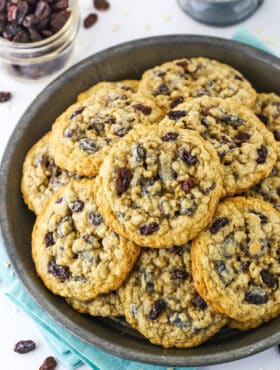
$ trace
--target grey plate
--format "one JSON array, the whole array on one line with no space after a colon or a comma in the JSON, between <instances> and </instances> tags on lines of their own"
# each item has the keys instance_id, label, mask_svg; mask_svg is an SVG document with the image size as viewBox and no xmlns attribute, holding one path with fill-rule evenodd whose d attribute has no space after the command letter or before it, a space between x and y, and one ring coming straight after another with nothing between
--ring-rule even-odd
<instances>
[{"instance_id":1,"label":"grey plate","mask_svg":"<svg viewBox=\"0 0 280 370\"><path fill-rule=\"evenodd\" d=\"M159 63L179 57L206 56L228 63L240 70L253 84L260 91L273 91L280 94L280 59L250 47L222 39L197 36L177 36L152 37L151 38L133 41L111 48L92 56L76 65L63 74L43 90L23 115L13 133L6 149L1 166L0 218L3 236L7 251L16 272L30 294L47 314L51 316L56 322L78 337L110 353L133 360L161 365L174 366L206 365L239 359L258 352L276 344L280 339L280 318L252 331L244 332L233 330L224 330L201 346L193 349L165 349L151 344L120 320L94 318L76 313L60 298L51 294L43 285L36 275L31 257L30 239L34 217L27 209L23 202L20 192L20 183L23 160L28 149L45 133L49 130L54 119L74 101L78 93L100 80L118 80L132 78L139 78L144 70Z\"/></svg>"}]
</instances>

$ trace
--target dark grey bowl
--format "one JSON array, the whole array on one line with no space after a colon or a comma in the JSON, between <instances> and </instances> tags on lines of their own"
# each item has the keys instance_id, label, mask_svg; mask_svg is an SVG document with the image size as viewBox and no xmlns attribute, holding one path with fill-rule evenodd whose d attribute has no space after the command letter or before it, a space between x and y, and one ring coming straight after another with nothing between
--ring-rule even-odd
<instances>
[{"instance_id":1,"label":"dark grey bowl","mask_svg":"<svg viewBox=\"0 0 280 370\"><path fill-rule=\"evenodd\" d=\"M20 192L20 185L22 166L26 152L41 136L49 130L54 119L74 101L78 93L100 80L117 80L131 78L139 78L144 70L159 63L179 57L206 56L228 63L240 70L253 84L260 91L273 91L280 94L280 59L250 47L222 39L198 36L182 36L157 37L133 41L105 50L77 64L54 81L39 95L22 116L8 143L1 166L1 177L0 218L3 236L7 251L16 272L30 294L47 314L51 316L56 322L78 337L110 353L133 360L161 365L174 366L206 365L239 359L261 351L280 342L280 317L255 330L244 332L233 330L224 330L201 346L193 349L165 349L151 344L120 320L94 318L76 313L60 298L51 294L36 275L31 257L30 238L34 217L24 204Z\"/></svg>"}]
</instances>

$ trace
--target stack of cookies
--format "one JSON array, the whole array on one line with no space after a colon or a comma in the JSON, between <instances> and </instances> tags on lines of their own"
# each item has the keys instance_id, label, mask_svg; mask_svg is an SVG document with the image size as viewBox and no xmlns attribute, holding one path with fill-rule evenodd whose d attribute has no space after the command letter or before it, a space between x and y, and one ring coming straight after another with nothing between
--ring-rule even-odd
<instances>
[{"instance_id":1,"label":"stack of cookies","mask_svg":"<svg viewBox=\"0 0 280 370\"><path fill-rule=\"evenodd\" d=\"M32 254L37 272L47 288L55 294L62 296L77 311L103 317L124 316L125 320L153 343L165 347L187 348L199 345L225 326L246 330L256 327L280 314L280 97L274 94L257 94L241 73L229 66L206 58L199 57L172 61L146 71L140 81L101 82L79 95L76 102L57 118L50 131L29 150L23 166L22 191L25 202L37 216L32 235Z\"/></svg>"}]
</instances>

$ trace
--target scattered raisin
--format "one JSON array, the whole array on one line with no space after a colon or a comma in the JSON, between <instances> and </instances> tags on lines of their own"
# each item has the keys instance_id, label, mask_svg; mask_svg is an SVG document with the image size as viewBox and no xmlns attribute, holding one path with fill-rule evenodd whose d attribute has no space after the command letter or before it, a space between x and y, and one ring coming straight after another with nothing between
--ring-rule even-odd
<instances>
[{"instance_id":1,"label":"scattered raisin","mask_svg":"<svg viewBox=\"0 0 280 370\"><path fill-rule=\"evenodd\" d=\"M266 293L266 292L259 288L254 288L249 291L245 293L245 301L246 301L251 304L259 305L264 304L268 302L268 296Z\"/></svg>"},{"instance_id":2,"label":"scattered raisin","mask_svg":"<svg viewBox=\"0 0 280 370\"><path fill-rule=\"evenodd\" d=\"M132 174L131 170L125 167L120 167L122 168L118 168L116 175L116 186L117 194L120 195L121 195L127 191L129 187L132 178Z\"/></svg>"},{"instance_id":3,"label":"scattered raisin","mask_svg":"<svg viewBox=\"0 0 280 370\"><path fill-rule=\"evenodd\" d=\"M234 137L234 141L238 144L241 144L248 141L250 139L251 135L245 132L241 132L239 133Z\"/></svg>"},{"instance_id":4,"label":"scattered raisin","mask_svg":"<svg viewBox=\"0 0 280 370\"><path fill-rule=\"evenodd\" d=\"M50 356L46 358L41 366L40 366L39 370L53 370L57 367L57 363L54 357Z\"/></svg>"},{"instance_id":5,"label":"scattered raisin","mask_svg":"<svg viewBox=\"0 0 280 370\"><path fill-rule=\"evenodd\" d=\"M148 106L146 106L142 104L136 104L131 107L133 107L135 111L139 111L145 115L150 115L152 111L152 108Z\"/></svg>"},{"instance_id":6,"label":"scattered raisin","mask_svg":"<svg viewBox=\"0 0 280 370\"><path fill-rule=\"evenodd\" d=\"M188 275L186 271L180 269L176 269L170 272L171 278L172 280L179 279L186 279Z\"/></svg>"},{"instance_id":7,"label":"scattered raisin","mask_svg":"<svg viewBox=\"0 0 280 370\"><path fill-rule=\"evenodd\" d=\"M54 260L51 260L48 264L48 272L58 279L63 281L69 278L70 276L70 271L68 267L67 266L57 265Z\"/></svg>"},{"instance_id":8,"label":"scattered raisin","mask_svg":"<svg viewBox=\"0 0 280 370\"><path fill-rule=\"evenodd\" d=\"M99 213L95 211L96 212L90 212L88 215L88 219L89 223L90 223L96 226L100 225L103 221L103 219Z\"/></svg>"},{"instance_id":9,"label":"scattered raisin","mask_svg":"<svg viewBox=\"0 0 280 370\"><path fill-rule=\"evenodd\" d=\"M170 106L171 109L175 108L175 107L184 101L184 97L183 96L179 96L175 98L171 101Z\"/></svg>"},{"instance_id":10,"label":"scattered raisin","mask_svg":"<svg viewBox=\"0 0 280 370\"><path fill-rule=\"evenodd\" d=\"M268 153L268 150L266 146L261 145L261 147L257 149L258 157L256 160L256 161L258 164L262 164L266 162L267 157Z\"/></svg>"},{"instance_id":11,"label":"scattered raisin","mask_svg":"<svg viewBox=\"0 0 280 370\"><path fill-rule=\"evenodd\" d=\"M83 210L84 206L84 202L78 199L78 200L75 201L71 206L71 211L74 212L79 212Z\"/></svg>"},{"instance_id":12,"label":"scattered raisin","mask_svg":"<svg viewBox=\"0 0 280 370\"><path fill-rule=\"evenodd\" d=\"M260 273L263 281L268 287L273 288L277 286L277 282L275 278L273 277L267 269L263 269Z\"/></svg>"},{"instance_id":13,"label":"scattered raisin","mask_svg":"<svg viewBox=\"0 0 280 370\"><path fill-rule=\"evenodd\" d=\"M47 234L45 236L45 242L47 247L49 247L53 245L54 245L53 233L51 232L47 232Z\"/></svg>"},{"instance_id":14,"label":"scattered raisin","mask_svg":"<svg viewBox=\"0 0 280 370\"><path fill-rule=\"evenodd\" d=\"M214 221L211 226L210 229L211 234L216 234L220 229L221 228L227 225L228 223L229 225L229 219L225 217L221 217L223 218L220 218Z\"/></svg>"},{"instance_id":15,"label":"scattered raisin","mask_svg":"<svg viewBox=\"0 0 280 370\"><path fill-rule=\"evenodd\" d=\"M0 103L6 102L10 100L11 100L12 94L9 92L0 92Z\"/></svg>"},{"instance_id":16,"label":"scattered raisin","mask_svg":"<svg viewBox=\"0 0 280 370\"><path fill-rule=\"evenodd\" d=\"M98 10L102 10L104 11L109 9L110 5L108 1L106 0L94 0L93 3L94 3L94 7Z\"/></svg>"},{"instance_id":17,"label":"scattered raisin","mask_svg":"<svg viewBox=\"0 0 280 370\"><path fill-rule=\"evenodd\" d=\"M17 342L14 347L14 351L20 354L24 354L29 352L35 349L36 347L36 345L34 341L30 340L22 340L18 342Z\"/></svg>"},{"instance_id":18,"label":"scattered raisin","mask_svg":"<svg viewBox=\"0 0 280 370\"><path fill-rule=\"evenodd\" d=\"M159 226L156 222L152 222L152 223L147 224L140 227L140 234L143 235L149 235L159 230Z\"/></svg>"},{"instance_id":19,"label":"scattered raisin","mask_svg":"<svg viewBox=\"0 0 280 370\"><path fill-rule=\"evenodd\" d=\"M153 304L151 309L149 313L149 319L154 320L159 317L160 314L162 313L166 306L165 301L162 299L157 299Z\"/></svg>"},{"instance_id":20,"label":"scattered raisin","mask_svg":"<svg viewBox=\"0 0 280 370\"><path fill-rule=\"evenodd\" d=\"M207 308L207 305L205 301L198 295L196 297L196 304L199 309L204 310Z\"/></svg>"},{"instance_id":21,"label":"scattered raisin","mask_svg":"<svg viewBox=\"0 0 280 370\"><path fill-rule=\"evenodd\" d=\"M179 120L181 118L186 116L186 112L183 110L174 110L176 111L171 111L166 115L172 120Z\"/></svg>"},{"instance_id":22,"label":"scattered raisin","mask_svg":"<svg viewBox=\"0 0 280 370\"><path fill-rule=\"evenodd\" d=\"M162 138L162 139L164 142L175 141L179 135L178 133L174 132L169 132L165 134Z\"/></svg>"},{"instance_id":23,"label":"scattered raisin","mask_svg":"<svg viewBox=\"0 0 280 370\"><path fill-rule=\"evenodd\" d=\"M188 178L184 181L181 184L181 189L186 193L188 193L194 185L192 180L190 177Z\"/></svg>"},{"instance_id":24,"label":"scattered raisin","mask_svg":"<svg viewBox=\"0 0 280 370\"><path fill-rule=\"evenodd\" d=\"M188 166L192 166L196 164L197 162L197 157L192 155L190 152L184 149L180 151L179 156L181 160L185 162Z\"/></svg>"},{"instance_id":25,"label":"scattered raisin","mask_svg":"<svg viewBox=\"0 0 280 370\"><path fill-rule=\"evenodd\" d=\"M93 13L90 14L85 18L83 22L84 28L86 28L86 29L91 27L97 22L98 18L97 14Z\"/></svg>"},{"instance_id":26,"label":"scattered raisin","mask_svg":"<svg viewBox=\"0 0 280 370\"><path fill-rule=\"evenodd\" d=\"M266 116L262 114L257 114L257 116L266 126L269 122L269 121L267 117L268 116Z\"/></svg>"}]
</instances>

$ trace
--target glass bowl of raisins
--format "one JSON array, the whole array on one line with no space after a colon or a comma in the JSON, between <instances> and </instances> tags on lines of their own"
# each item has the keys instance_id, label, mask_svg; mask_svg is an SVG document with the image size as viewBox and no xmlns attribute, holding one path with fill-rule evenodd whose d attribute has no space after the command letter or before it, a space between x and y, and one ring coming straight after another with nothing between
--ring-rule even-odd
<instances>
[{"instance_id":1,"label":"glass bowl of raisins","mask_svg":"<svg viewBox=\"0 0 280 370\"><path fill-rule=\"evenodd\" d=\"M50 2L46 0L33 0L29 1L21 0L16 1L10 0L0 0L0 60L5 66L8 72L17 76L32 79L40 78L50 74L62 68L66 63L72 51L76 35L78 31L80 18L77 0L57 0Z\"/></svg>"}]
</instances>

